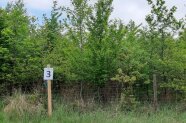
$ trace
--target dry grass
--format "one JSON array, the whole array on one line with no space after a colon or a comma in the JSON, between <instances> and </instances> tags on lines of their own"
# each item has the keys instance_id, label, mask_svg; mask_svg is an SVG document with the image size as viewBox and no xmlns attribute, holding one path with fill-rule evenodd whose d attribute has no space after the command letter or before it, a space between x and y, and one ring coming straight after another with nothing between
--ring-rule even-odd
<instances>
[{"instance_id":1,"label":"dry grass","mask_svg":"<svg viewBox=\"0 0 186 123\"><path fill-rule=\"evenodd\" d=\"M12 115L22 116L26 114L32 114L30 115L40 114L44 111L44 107L42 103L39 100L39 98L37 94L30 95L22 94L18 92L16 92L13 96L9 97L7 97L5 103L6 101L6 104L4 108L4 112L9 115L11 116Z\"/></svg>"}]
</instances>

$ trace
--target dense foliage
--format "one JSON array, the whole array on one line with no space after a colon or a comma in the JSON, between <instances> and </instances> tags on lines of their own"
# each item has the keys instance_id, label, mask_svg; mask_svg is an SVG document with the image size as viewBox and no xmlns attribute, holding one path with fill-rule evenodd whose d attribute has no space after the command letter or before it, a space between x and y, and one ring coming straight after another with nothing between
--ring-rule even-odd
<instances>
[{"instance_id":1,"label":"dense foliage","mask_svg":"<svg viewBox=\"0 0 186 123\"><path fill-rule=\"evenodd\" d=\"M159 95L168 96L169 92L174 92L180 96L184 96L186 91L186 30L184 27L185 23L184 19L178 21L174 16L177 7L167 8L164 0L147 0L152 10L146 17L147 26L137 25L132 20L129 24L125 24L120 20L113 20L109 18L113 10L112 4L113 0L98 0L94 5L90 5L88 0L71 0L72 7L59 6L54 0L50 18L43 16L43 25L38 25L36 17L30 17L27 13L22 0L16 2L7 4L6 8L0 8L0 92L6 92L11 94L14 88L30 89L35 85L42 83L42 79L43 69L47 64L51 64L55 71L54 82L54 86L59 86L64 83L75 83L79 82L81 86L80 96L82 96L83 84L90 84L96 87L95 92L100 93L100 89L105 86L109 82L117 83L124 88L128 88L129 95L133 95L140 100L146 96L146 99L150 99L152 94L152 79L153 74L157 74L157 80L159 87Z\"/></svg>"}]
</instances>

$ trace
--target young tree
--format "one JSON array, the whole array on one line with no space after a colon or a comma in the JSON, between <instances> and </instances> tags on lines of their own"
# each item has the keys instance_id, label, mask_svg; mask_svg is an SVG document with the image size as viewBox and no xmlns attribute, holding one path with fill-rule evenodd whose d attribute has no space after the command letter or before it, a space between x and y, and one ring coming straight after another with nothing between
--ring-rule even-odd
<instances>
[{"instance_id":1,"label":"young tree","mask_svg":"<svg viewBox=\"0 0 186 123\"><path fill-rule=\"evenodd\" d=\"M6 13L4 17L6 18L5 25L6 25L2 32L3 36L7 40L3 39L4 43L8 52L7 53L7 58L8 62L6 63L8 66L9 71L5 79L6 85L10 85L10 93L11 95L11 90L16 86L22 87L29 83L32 83L37 80L40 74L40 68L38 68L39 64L38 65L39 59L39 53L37 52L35 42L32 42L32 37L30 36L31 26L30 17L26 15L26 10L24 7L23 1L22 0L18 0L17 2L8 4L5 10Z\"/></svg>"},{"instance_id":2,"label":"young tree","mask_svg":"<svg viewBox=\"0 0 186 123\"><path fill-rule=\"evenodd\" d=\"M54 48L56 44L57 46L56 42L61 35L61 26L59 22L59 18L61 17L62 13L60 11L61 7L58 7L57 1L53 1L53 5L51 13L50 18L47 18L44 14L44 26L42 28L42 35L44 38L46 43L44 48L44 52L48 53L52 52L52 51Z\"/></svg>"},{"instance_id":3,"label":"young tree","mask_svg":"<svg viewBox=\"0 0 186 123\"><path fill-rule=\"evenodd\" d=\"M6 10L0 9L0 79L1 83L0 90L1 93L4 89L5 90L7 84L6 83L10 82L11 78L10 74L11 70L11 63L12 65L11 57L9 53L10 51L9 52L10 45L8 41L7 40L8 36L5 35L4 31L6 28L5 20L6 20L7 13L4 11Z\"/></svg>"},{"instance_id":4,"label":"young tree","mask_svg":"<svg viewBox=\"0 0 186 123\"><path fill-rule=\"evenodd\" d=\"M91 82L92 80L96 85L101 86L106 82L109 80L109 75L111 71L109 71L111 62L109 56L108 58L109 48L109 41L107 41L109 25L108 22L113 8L112 7L112 0L107 0L101 1L103 0L98 0L98 1L95 5L95 10L91 16L90 14L90 19L88 29L90 33L89 39L88 46L90 50L90 67L92 67L90 70L92 74Z\"/></svg>"},{"instance_id":5,"label":"young tree","mask_svg":"<svg viewBox=\"0 0 186 123\"><path fill-rule=\"evenodd\" d=\"M92 13L89 17L88 27L89 35L87 46L89 50L88 49L89 54L88 57L89 61L88 65L89 67L87 71L89 75L88 80L93 83L97 87L98 99L100 99L100 89L105 86L106 83L110 81L110 77L111 79L115 74L117 70L118 66L118 62L117 58L121 48L122 40L125 34L125 30L122 22L118 20L113 20L109 21L109 18L113 9L112 6L112 0L98 0L94 7L94 11Z\"/></svg>"},{"instance_id":6,"label":"young tree","mask_svg":"<svg viewBox=\"0 0 186 123\"><path fill-rule=\"evenodd\" d=\"M157 0L155 1L151 0L147 0L152 9L150 14L146 16L146 20L148 24L149 29L149 33L145 36L149 36L148 37L146 41L146 45L144 45L149 53L149 66L151 75L151 81L152 79L152 74L156 73L157 74L159 79L158 80L160 85L170 85L174 79L178 78L180 77L175 74L179 73L177 70L178 66L181 65L181 61L177 62L174 62L178 60L172 55L175 54L176 44L174 37L177 32L181 27L182 26L182 22L177 20L174 16L175 11L176 13L176 8L174 5L172 8L168 9L166 5L164 0ZM164 89L166 96L168 93L167 88Z\"/></svg>"},{"instance_id":7,"label":"young tree","mask_svg":"<svg viewBox=\"0 0 186 123\"><path fill-rule=\"evenodd\" d=\"M63 10L67 16L65 20L64 18L65 26L66 31L67 29L67 35L66 35L69 39L70 42L72 42L71 48L74 49L70 52L69 57L69 58L71 65L71 72L76 75L76 81L80 82L80 97L83 102L82 92L83 94L83 84L86 80L85 75L84 77L85 72L85 68L87 67L85 55L86 53L86 43L88 42L87 37L87 27L86 23L87 23L88 16L91 12L91 9L87 2L90 0L71 0L71 5L72 3L73 8L63 7L62 11Z\"/></svg>"}]
</instances>

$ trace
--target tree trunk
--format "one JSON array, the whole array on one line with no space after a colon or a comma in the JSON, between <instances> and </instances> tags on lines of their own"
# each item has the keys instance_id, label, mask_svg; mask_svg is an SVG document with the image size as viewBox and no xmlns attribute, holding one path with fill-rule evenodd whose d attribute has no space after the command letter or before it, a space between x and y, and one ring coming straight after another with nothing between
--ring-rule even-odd
<instances>
[{"instance_id":1,"label":"tree trunk","mask_svg":"<svg viewBox=\"0 0 186 123\"><path fill-rule=\"evenodd\" d=\"M154 96L153 101L154 111L157 111L158 104L157 93L157 81L156 74L153 74L153 88Z\"/></svg>"},{"instance_id":2,"label":"tree trunk","mask_svg":"<svg viewBox=\"0 0 186 123\"><path fill-rule=\"evenodd\" d=\"M80 98L83 103L83 95L82 97L83 89L83 82L81 80L80 85Z\"/></svg>"}]
</instances>

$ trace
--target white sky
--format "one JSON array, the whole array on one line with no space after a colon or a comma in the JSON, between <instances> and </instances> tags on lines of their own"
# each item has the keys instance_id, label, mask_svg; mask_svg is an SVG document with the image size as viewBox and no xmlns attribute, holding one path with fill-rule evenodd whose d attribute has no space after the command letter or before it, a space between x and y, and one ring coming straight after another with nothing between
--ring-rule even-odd
<instances>
[{"instance_id":1,"label":"white sky","mask_svg":"<svg viewBox=\"0 0 186 123\"><path fill-rule=\"evenodd\" d=\"M111 16L111 20L113 18L118 18L122 19L124 23L128 23L131 20L135 21L137 24L144 23L145 23L145 16L150 12L150 8L148 5L146 0L113 0L113 4L114 10ZM47 14L47 16L50 12L52 4L52 0L24 0L27 10L28 14L31 15L38 17L41 23L41 19L43 14ZM178 7L175 17L180 18L185 17L186 13L186 0L165 0L168 7L170 7L174 5ZM70 6L70 0L58 0L59 5L66 6ZM7 2L10 1L16 1L14 0L0 0L0 7L5 7ZM89 0L92 1L97 1L95 0Z\"/></svg>"}]
</instances>

